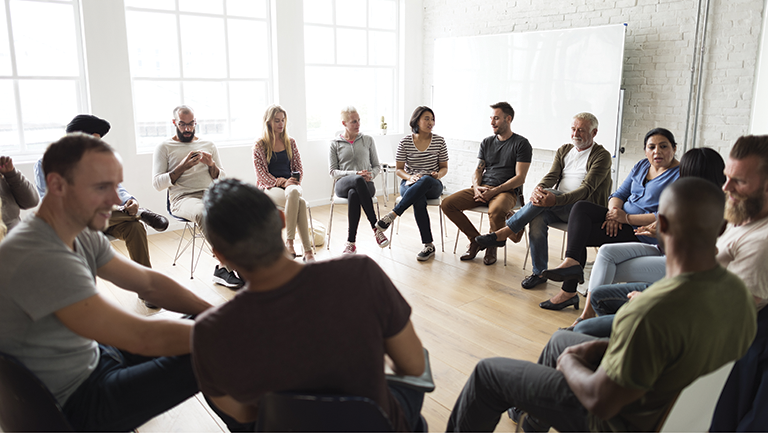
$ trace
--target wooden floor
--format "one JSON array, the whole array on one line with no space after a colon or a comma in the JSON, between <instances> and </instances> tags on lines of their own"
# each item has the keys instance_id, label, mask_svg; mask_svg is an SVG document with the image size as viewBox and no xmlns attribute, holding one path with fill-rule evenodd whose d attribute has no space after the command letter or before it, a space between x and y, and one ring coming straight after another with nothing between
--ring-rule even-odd
<instances>
[{"instance_id":1,"label":"wooden floor","mask_svg":"<svg viewBox=\"0 0 768 433\"><path fill-rule=\"evenodd\" d=\"M379 249L366 223L362 223L358 234L357 251L374 259L386 272L413 308L412 320L424 345L430 352L436 390L426 396L422 413L428 422L430 431L444 431L450 411L469 374L478 361L487 357L501 356L534 361L552 333L558 328L570 325L580 312L571 308L561 311L540 310L538 303L557 293L560 283L550 283L531 290L521 289L520 282L530 271L530 259L526 270L521 269L525 254L525 241L518 244L508 243L508 267L503 265L503 249L499 249L499 261L493 266L484 266L481 254L470 263L458 260L467 247L466 237L460 235L457 253L452 252L458 229L447 220L445 236L445 252L440 251L437 207L429 207L433 233L438 251L434 259L426 262L418 262L415 257L422 247L412 213L408 211L400 218L399 233L393 236L391 249ZM215 261L208 253L201 257L194 279L190 279L190 256L188 251L176 265L171 265L182 231L150 235L150 253L154 268L172 277L211 303L220 304L231 298L234 292L210 282ZM202 431L227 432L226 428L208 408L199 394L173 410L156 418L139 428L139 432ZM334 210L334 226L330 248L318 247L318 260L339 256L344 247L347 229L346 206L337 206ZM143 315L179 316L173 312L147 310L133 294L120 290L103 281L99 281L99 287L106 295L127 309ZM550 230L550 265L559 263L562 234L557 230ZM328 226L329 206L311 208L314 219ZM496 431L514 431L515 425L504 415ZM127 255L123 242L115 241L112 246ZM469 213L471 219L477 226L480 214ZM482 231L487 231L488 225L485 217ZM380 197L383 212L388 211Z\"/></svg>"}]
</instances>

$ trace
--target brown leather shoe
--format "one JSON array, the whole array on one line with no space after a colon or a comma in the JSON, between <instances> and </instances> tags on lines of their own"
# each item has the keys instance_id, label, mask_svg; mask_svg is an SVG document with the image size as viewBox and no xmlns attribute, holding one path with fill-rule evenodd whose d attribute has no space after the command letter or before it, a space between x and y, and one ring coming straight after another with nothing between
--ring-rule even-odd
<instances>
[{"instance_id":1,"label":"brown leather shoe","mask_svg":"<svg viewBox=\"0 0 768 433\"><path fill-rule=\"evenodd\" d=\"M507 238L510 240L515 243L519 243L522 239L524 232L524 230L520 230L522 231L514 232Z\"/></svg>"},{"instance_id":2,"label":"brown leather shoe","mask_svg":"<svg viewBox=\"0 0 768 433\"><path fill-rule=\"evenodd\" d=\"M497 262L497 247L488 247L485 252L484 258L483 261L485 265L491 265Z\"/></svg>"},{"instance_id":3,"label":"brown leather shoe","mask_svg":"<svg viewBox=\"0 0 768 433\"><path fill-rule=\"evenodd\" d=\"M467 252L460 256L460 260L465 261L471 260L475 258L479 252L485 248L476 243L473 239L468 248Z\"/></svg>"}]
</instances>

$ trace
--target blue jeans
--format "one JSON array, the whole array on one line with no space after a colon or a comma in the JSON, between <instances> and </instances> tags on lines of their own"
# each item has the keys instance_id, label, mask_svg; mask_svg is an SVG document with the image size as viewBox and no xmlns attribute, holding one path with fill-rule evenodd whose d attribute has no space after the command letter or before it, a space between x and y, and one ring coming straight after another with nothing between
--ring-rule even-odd
<instances>
[{"instance_id":1,"label":"blue jeans","mask_svg":"<svg viewBox=\"0 0 768 433\"><path fill-rule=\"evenodd\" d=\"M401 202L392 210L400 217L409 207L413 206L414 216L421 235L422 243L427 244L433 242L429 217L427 210L427 199L436 199L442 194L443 188L443 184L438 180L430 176L426 175L411 185L406 185L406 181L402 180L400 186Z\"/></svg>"},{"instance_id":2,"label":"blue jeans","mask_svg":"<svg viewBox=\"0 0 768 433\"><path fill-rule=\"evenodd\" d=\"M529 227L529 242L534 275L540 275L548 266L548 224L556 222L567 222L573 204L549 207L542 207L534 206L529 202L506 221L506 225L516 233L524 229L527 224Z\"/></svg>"},{"instance_id":3,"label":"blue jeans","mask_svg":"<svg viewBox=\"0 0 768 433\"><path fill-rule=\"evenodd\" d=\"M599 317L588 319L577 324L574 328L574 332L585 334L600 338L610 337L614 317L619 308L628 302L627 294L633 291L643 291L651 285L647 283L627 283L623 284L609 284L596 287L590 294L591 298L591 305Z\"/></svg>"},{"instance_id":4,"label":"blue jeans","mask_svg":"<svg viewBox=\"0 0 768 433\"><path fill-rule=\"evenodd\" d=\"M101 355L97 366L90 375L67 400L62 409L75 431L129 431L135 429L154 417L174 407L197 393L198 387L191 364L190 356L162 357L153 358L130 354L109 346L99 345Z\"/></svg>"},{"instance_id":5,"label":"blue jeans","mask_svg":"<svg viewBox=\"0 0 768 433\"><path fill-rule=\"evenodd\" d=\"M417 431L416 428L419 423L424 396L424 392L413 389L401 384L393 382L387 382L388 387L393 396L398 402L412 432L413 431Z\"/></svg>"}]
</instances>

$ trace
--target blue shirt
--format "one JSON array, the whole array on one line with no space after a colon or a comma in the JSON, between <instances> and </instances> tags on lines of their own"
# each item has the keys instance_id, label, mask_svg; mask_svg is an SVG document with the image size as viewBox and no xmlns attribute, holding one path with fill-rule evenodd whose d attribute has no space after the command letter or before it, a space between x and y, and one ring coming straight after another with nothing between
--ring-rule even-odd
<instances>
[{"instance_id":1,"label":"blue shirt","mask_svg":"<svg viewBox=\"0 0 768 433\"><path fill-rule=\"evenodd\" d=\"M42 158L35 163L33 168L35 177L36 188L39 194L41 202L46 193L47 187L47 183L43 172L42 165ZM129 199L136 199L121 185L123 184L118 184L118 194L123 206Z\"/></svg>"},{"instance_id":2,"label":"blue shirt","mask_svg":"<svg viewBox=\"0 0 768 433\"><path fill-rule=\"evenodd\" d=\"M642 214L657 213L660 196L664 188L679 178L679 165L666 171L660 175L651 180L645 181L650 167L650 163L645 157L635 165L628 176L617 190L611 196L611 198L616 197L624 201L623 210L628 214ZM638 239L646 243L657 244L655 239L642 236L638 236Z\"/></svg>"}]
</instances>

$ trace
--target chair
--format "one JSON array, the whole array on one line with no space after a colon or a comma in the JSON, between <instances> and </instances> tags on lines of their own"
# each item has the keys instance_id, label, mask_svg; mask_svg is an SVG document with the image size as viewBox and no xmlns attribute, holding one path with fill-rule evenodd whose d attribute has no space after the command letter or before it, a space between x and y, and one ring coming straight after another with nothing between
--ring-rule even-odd
<instances>
[{"instance_id":1,"label":"chair","mask_svg":"<svg viewBox=\"0 0 768 433\"><path fill-rule=\"evenodd\" d=\"M487 214L489 210L488 205L483 205L465 210L467 211L478 212L481 216L480 223L478 229L482 234L482 227L483 215ZM519 210L524 204L524 199L522 193L522 186L518 191L517 201L515 205L512 210ZM456 253L459 237L461 233L457 226L457 233L454 246L454 254ZM505 241L504 250L504 266L507 266L507 244ZM524 227L523 232L523 236L526 241L526 248L528 248L528 240L526 234L526 230Z\"/></svg>"},{"instance_id":2,"label":"chair","mask_svg":"<svg viewBox=\"0 0 768 433\"><path fill-rule=\"evenodd\" d=\"M442 202L442 195L435 199L427 199L427 206L436 206L438 207L441 238L441 248L444 253L444 217L441 206ZM399 204L403 196L398 196L395 200L393 208ZM390 241L393 239L394 227L393 225L390 230ZM399 234L399 226L401 218L397 218L397 234ZM391 250L391 241L389 247Z\"/></svg>"},{"instance_id":3,"label":"chair","mask_svg":"<svg viewBox=\"0 0 768 433\"><path fill-rule=\"evenodd\" d=\"M331 201L329 221L327 237L326 247L329 251L330 247L330 242L332 230L333 214L334 206L338 204L339 205L348 205L348 199L340 197L335 195L335 186L338 179L334 179L332 186L331 195L330 201ZM371 198L376 207L377 219L379 218L380 214L378 199L375 196Z\"/></svg>"},{"instance_id":4,"label":"chair","mask_svg":"<svg viewBox=\"0 0 768 433\"><path fill-rule=\"evenodd\" d=\"M172 265L175 266L177 261L186 250L191 246L190 279L194 279L194 273L206 242L202 229L199 227L197 223L175 215L171 211L169 193L167 193L167 211L170 216L178 221L183 222L184 226L175 257ZM197 261L195 261L195 244L198 239L200 239L200 245L197 256ZM185 236L188 231L191 236L187 241L183 249L181 247L185 240Z\"/></svg>"},{"instance_id":5,"label":"chair","mask_svg":"<svg viewBox=\"0 0 768 433\"><path fill-rule=\"evenodd\" d=\"M661 422L659 431L667 432L695 431L699 432L708 431L710 426L717 402L728 378L735 362L731 361L713 372L700 377L681 391L665 417Z\"/></svg>"},{"instance_id":6,"label":"chair","mask_svg":"<svg viewBox=\"0 0 768 433\"><path fill-rule=\"evenodd\" d=\"M15 358L7 354L0 353L0 427L5 432L18 431L74 431L62 411L61 407L47 388L37 377Z\"/></svg>"}]
</instances>

